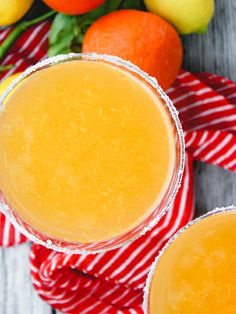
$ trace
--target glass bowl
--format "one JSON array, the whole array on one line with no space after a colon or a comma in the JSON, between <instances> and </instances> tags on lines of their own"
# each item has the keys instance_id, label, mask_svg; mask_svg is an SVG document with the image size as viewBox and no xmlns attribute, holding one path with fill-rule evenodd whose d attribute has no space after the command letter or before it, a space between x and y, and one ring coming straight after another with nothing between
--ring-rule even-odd
<instances>
[{"instance_id":1,"label":"glass bowl","mask_svg":"<svg viewBox=\"0 0 236 314\"><path fill-rule=\"evenodd\" d=\"M143 81L154 92L161 102L170 119L175 141L175 151L176 155L174 169L168 186L161 201L150 208L148 216L140 223L132 229L108 240L92 243L88 243L68 242L52 238L34 229L20 218L7 202L2 193L0 193L0 208L3 213L18 230L33 242L43 245L46 247L60 252L72 254L94 253L103 252L120 247L136 239L152 228L161 218L169 208L173 201L180 185L184 167L185 155L184 137L177 111L171 101L158 84L156 79L150 76L133 64L118 57L93 53L71 53L66 55L61 55L43 60L35 65L30 67L18 77L14 81L7 89L0 100L0 111L3 107L3 102L11 91L24 79L30 77L33 73L60 63L68 62L78 60L94 61L107 63L122 69L128 72Z\"/></svg>"}]
</instances>

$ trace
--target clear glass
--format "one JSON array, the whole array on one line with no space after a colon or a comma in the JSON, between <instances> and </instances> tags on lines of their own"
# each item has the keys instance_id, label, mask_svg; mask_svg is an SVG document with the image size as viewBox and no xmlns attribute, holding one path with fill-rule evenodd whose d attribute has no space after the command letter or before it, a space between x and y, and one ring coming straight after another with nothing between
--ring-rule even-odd
<instances>
[{"instance_id":1,"label":"clear glass","mask_svg":"<svg viewBox=\"0 0 236 314\"><path fill-rule=\"evenodd\" d=\"M1 192L0 195L0 208L10 221L18 230L32 241L45 246L56 251L73 254L92 253L102 252L116 248L128 243L134 240L152 228L160 219L165 213L173 201L180 185L181 180L184 167L185 154L184 137L180 121L179 120L177 111L168 97L158 84L155 78L151 77L136 66L129 62L113 56L95 54L97 53L79 54L72 53L65 55L60 55L44 60L29 68L17 78L12 83L0 99L0 112L3 107L3 103L8 94L24 79L36 72L56 64L78 60L94 61L99 62L104 62L120 68L132 74L137 78L144 80L148 87L154 91L161 101L170 118L171 123L175 139L176 158L174 168L169 185L162 199L157 206L149 209L149 215L138 225L134 228L109 240L93 243L89 243L67 242L51 238L37 231L20 219L11 207L6 201Z\"/></svg>"},{"instance_id":2,"label":"clear glass","mask_svg":"<svg viewBox=\"0 0 236 314\"><path fill-rule=\"evenodd\" d=\"M189 222L186 226L183 227L172 236L163 248L159 253L152 265L147 278L146 283L144 290L143 310L145 314L149 314L150 312L149 307L150 299L149 301L150 296L150 292L153 279L158 267L158 265L162 257L165 253L166 251L171 245L175 240L177 238L190 227L195 224L204 219L212 215L214 215L220 213L231 211L235 211L236 213L236 207L232 205L232 206L227 207L217 208L199 217L194 220Z\"/></svg>"}]
</instances>

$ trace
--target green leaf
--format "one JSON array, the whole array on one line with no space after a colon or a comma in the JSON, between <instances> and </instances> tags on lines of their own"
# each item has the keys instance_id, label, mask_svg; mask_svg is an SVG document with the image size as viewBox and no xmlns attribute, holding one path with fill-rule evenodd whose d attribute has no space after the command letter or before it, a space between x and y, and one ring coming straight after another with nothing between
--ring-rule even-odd
<instances>
[{"instance_id":1,"label":"green leaf","mask_svg":"<svg viewBox=\"0 0 236 314\"><path fill-rule=\"evenodd\" d=\"M146 10L143 0L123 0L121 6L122 9L133 9L142 10Z\"/></svg>"},{"instance_id":2,"label":"green leaf","mask_svg":"<svg viewBox=\"0 0 236 314\"><path fill-rule=\"evenodd\" d=\"M0 66L0 73L8 70L14 67L14 65L12 64L11 64L4 66Z\"/></svg>"},{"instance_id":3,"label":"green leaf","mask_svg":"<svg viewBox=\"0 0 236 314\"><path fill-rule=\"evenodd\" d=\"M107 12L111 12L117 10L123 1L121 0L107 0L104 5L105 5L106 9Z\"/></svg>"},{"instance_id":4,"label":"green leaf","mask_svg":"<svg viewBox=\"0 0 236 314\"><path fill-rule=\"evenodd\" d=\"M52 24L49 37L49 45L48 56L54 56L58 54L68 53L71 51L71 47L73 42L75 38L79 36L80 32L77 28L77 26L76 17L62 14L57 14Z\"/></svg>"}]
</instances>

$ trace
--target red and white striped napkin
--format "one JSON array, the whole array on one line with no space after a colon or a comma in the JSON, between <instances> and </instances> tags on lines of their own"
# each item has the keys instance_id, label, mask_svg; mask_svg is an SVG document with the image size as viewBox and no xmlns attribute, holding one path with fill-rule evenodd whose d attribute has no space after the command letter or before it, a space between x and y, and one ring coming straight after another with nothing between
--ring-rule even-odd
<instances>
[{"instance_id":1,"label":"red and white striped napkin","mask_svg":"<svg viewBox=\"0 0 236 314\"><path fill-rule=\"evenodd\" d=\"M188 222L193 217L193 174L192 167L193 159L213 164L236 172L236 84L229 80L215 75L205 73L191 74L183 70L179 75L173 87L169 89L168 94L179 111L180 117L185 133L187 159L182 184L172 207L156 226L141 238L126 246L103 254L87 255L66 255L48 250L38 245L33 245L30 259L33 284L41 297L54 307L66 313L95 314L105 313L110 314L117 313L142 313L141 305L145 280L151 264L155 257L171 235ZM15 44L4 59L2 64L15 64L14 72L22 71L28 66L38 61L46 55L49 22L44 22L24 33ZM24 237L17 232L0 213L0 245L8 246L25 241ZM5 37L9 30L0 32L0 43ZM6 76L12 74L14 70L10 70L3 75Z\"/></svg>"}]
</instances>

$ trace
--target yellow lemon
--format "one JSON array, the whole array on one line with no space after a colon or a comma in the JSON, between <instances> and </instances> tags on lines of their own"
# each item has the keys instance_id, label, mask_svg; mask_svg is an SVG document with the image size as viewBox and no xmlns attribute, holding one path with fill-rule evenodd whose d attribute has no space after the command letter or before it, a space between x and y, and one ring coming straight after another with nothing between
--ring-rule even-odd
<instances>
[{"instance_id":1,"label":"yellow lemon","mask_svg":"<svg viewBox=\"0 0 236 314\"><path fill-rule=\"evenodd\" d=\"M148 10L159 15L164 18L177 28L176 29L182 34L197 33L203 33L205 32L214 12L214 0L144 0L145 3Z\"/></svg>"},{"instance_id":2,"label":"yellow lemon","mask_svg":"<svg viewBox=\"0 0 236 314\"><path fill-rule=\"evenodd\" d=\"M0 0L0 26L5 26L10 25L16 22L22 18L24 16L31 6L33 2L33 0Z\"/></svg>"},{"instance_id":3,"label":"yellow lemon","mask_svg":"<svg viewBox=\"0 0 236 314\"><path fill-rule=\"evenodd\" d=\"M16 73L8 77L0 82L0 98L6 90L7 88L13 81L15 79L21 74L21 72L17 72L19 73ZM12 94L15 89L9 94L8 94L7 98L4 101L4 103L11 94Z\"/></svg>"}]
</instances>

